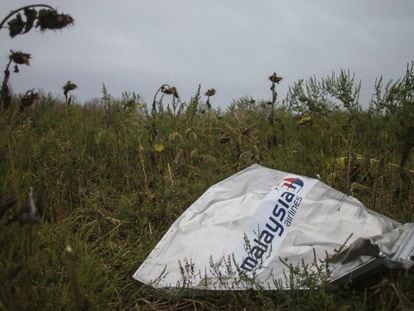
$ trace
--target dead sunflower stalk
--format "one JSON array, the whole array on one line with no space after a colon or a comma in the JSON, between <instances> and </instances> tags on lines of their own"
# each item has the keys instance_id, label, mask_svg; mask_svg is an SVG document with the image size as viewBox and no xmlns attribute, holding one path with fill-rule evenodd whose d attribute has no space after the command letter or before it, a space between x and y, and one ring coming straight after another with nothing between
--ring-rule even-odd
<instances>
[{"instance_id":1,"label":"dead sunflower stalk","mask_svg":"<svg viewBox=\"0 0 414 311\"><path fill-rule=\"evenodd\" d=\"M9 67L11 63L11 61L10 60L4 72L4 77L0 91L0 107L7 108L11 105L12 99L10 90L8 86L8 82L10 77L10 74Z\"/></svg>"},{"instance_id":2,"label":"dead sunflower stalk","mask_svg":"<svg viewBox=\"0 0 414 311\"><path fill-rule=\"evenodd\" d=\"M207 95L207 100L206 104L208 109L210 110L211 109L210 98L210 97L215 95L216 94L216 90L213 88L210 89L209 88L205 94L206 97Z\"/></svg>"},{"instance_id":3,"label":"dead sunflower stalk","mask_svg":"<svg viewBox=\"0 0 414 311\"><path fill-rule=\"evenodd\" d=\"M269 103L271 106L271 111L269 115L269 121L272 125L277 119L278 121L277 117L275 120L275 106L277 99L276 84L279 84L282 79L282 77L278 76L275 72L268 78L272 83L271 87L270 89L272 93L272 99Z\"/></svg>"},{"instance_id":4,"label":"dead sunflower stalk","mask_svg":"<svg viewBox=\"0 0 414 311\"><path fill-rule=\"evenodd\" d=\"M179 97L177 89L175 86L170 86L172 87L166 87L161 89L161 92L167 95L172 95L172 104L171 102L173 109L173 113L175 114L177 106L177 101L175 100L179 100ZM169 104L168 107L169 109Z\"/></svg>"},{"instance_id":5,"label":"dead sunflower stalk","mask_svg":"<svg viewBox=\"0 0 414 311\"><path fill-rule=\"evenodd\" d=\"M54 30L61 29L73 24L74 20L70 15L62 13L58 13L54 8L48 5L39 4L22 7L13 11L4 18L0 23L0 29L5 28L9 28L9 35L13 38L18 35L28 33L34 26L42 31L49 30ZM21 14L22 10L24 15L24 20ZM34 8L43 8L38 11ZM7 23L8 27L3 26ZM14 16L11 20L10 18Z\"/></svg>"},{"instance_id":6,"label":"dead sunflower stalk","mask_svg":"<svg viewBox=\"0 0 414 311\"><path fill-rule=\"evenodd\" d=\"M18 35L28 33L34 26L42 31L49 30L55 30L64 28L74 23L74 19L68 14L59 13L51 6L43 4L35 4L19 8L9 13L0 23L0 31L4 28L8 29L10 37L13 38ZM31 55L26 53L10 51L9 61L4 72L4 76L0 91L0 107L6 108L10 106L12 101L11 93L8 84L10 77L10 72L9 68L14 62L14 73L18 73L19 69L18 65L30 65ZM26 93L24 100L25 103L31 105L34 101L36 93ZM22 101L21 109L24 109L25 106Z\"/></svg>"},{"instance_id":7,"label":"dead sunflower stalk","mask_svg":"<svg viewBox=\"0 0 414 311\"><path fill-rule=\"evenodd\" d=\"M67 81L65 85L63 87L64 93L66 104L71 104L72 100L72 96L69 95L69 92L76 89L77 87L77 85L76 84L71 82L72 81Z\"/></svg>"},{"instance_id":8,"label":"dead sunflower stalk","mask_svg":"<svg viewBox=\"0 0 414 311\"><path fill-rule=\"evenodd\" d=\"M18 65L25 65L30 66L30 61L31 55L27 53L24 53L20 51L16 52L10 50L9 61L4 71L4 76L1 89L0 90L0 107L7 108L11 105L12 98L10 90L8 84L10 77L10 72L9 68L13 63L15 64L14 69L15 73L19 72Z\"/></svg>"},{"instance_id":9,"label":"dead sunflower stalk","mask_svg":"<svg viewBox=\"0 0 414 311\"><path fill-rule=\"evenodd\" d=\"M269 78L269 79L272 83L271 89L272 93L272 99L271 104L273 109L276 102L277 98L277 93L275 89L277 83L278 85L283 78L278 76L276 73L273 73Z\"/></svg>"},{"instance_id":10,"label":"dead sunflower stalk","mask_svg":"<svg viewBox=\"0 0 414 311\"><path fill-rule=\"evenodd\" d=\"M177 98L179 101L179 97L177 89L175 86L171 86L167 84L163 84L156 92L154 95L152 106L152 114L154 117L157 111L157 105L160 112L162 108L162 104L163 96L166 95L172 95L172 104L174 111L175 112L177 105L177 101L176 103ZM159 99L157 97L160 92L164 95L161 95Z\"/></svg>"}]
</instances>

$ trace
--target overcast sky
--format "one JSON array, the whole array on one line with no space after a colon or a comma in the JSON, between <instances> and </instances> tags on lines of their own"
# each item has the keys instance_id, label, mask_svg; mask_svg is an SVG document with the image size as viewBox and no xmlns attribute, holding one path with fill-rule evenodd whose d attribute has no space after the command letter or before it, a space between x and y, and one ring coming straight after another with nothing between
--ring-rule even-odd
<instances>
[{"instance_id":1,"label":"overcast sky","mask_svg":"<svg viewBox=\"0 0 414 311\"><path fill-rule=\"evenodd\" d=\"M280 99L285 96L289 85L301 78L324 77L343 68L356 73L356 78L362 81L363 94L362 100L366 102L370 97L376 77L383 75L386 80L400 77L405 72L406 64L414 60L414 2L410 0L393 1L385 0L350 0L346 1L320 0L283 1L273 0L146 0L121 0L116 2L107 0L76 0L64 1L51 0L43 2L73 16L75 22L73 27L56 32L41 32L37 30L11 39L5 29L0 32L0 60L6 65L9 49L20 50L32 54L31 68L22 68L20 73L12 76L11 85L15 93L34 88L41 88L48 92L62 94L61 88L68 79L75 82L79 87L74 93L81 102L101 95L102 82L106 85L112 96L119 97L123 91L138 92L149 103L155 91L163 83L176 85L182 98L187 101L201 83L203 93L209 88L215 88L218 92L212 100L213 106L227 106L233 99L248 95L258 99L270 99L270 82L266 79L275 71L284 78L279 88ZM19 0L0 0L1 19L13 9L35 2Z\"/></svg>"}]
</instances>

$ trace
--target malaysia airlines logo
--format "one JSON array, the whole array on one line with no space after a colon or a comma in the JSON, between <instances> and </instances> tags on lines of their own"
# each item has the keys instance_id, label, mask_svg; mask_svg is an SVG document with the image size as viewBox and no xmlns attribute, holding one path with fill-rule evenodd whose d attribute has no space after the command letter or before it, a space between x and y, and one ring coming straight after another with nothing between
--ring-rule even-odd
<instances>
[{"instance_id":1,"label":"malaysia airlines logo","mask_svg":"<svg viewBox=\"0 0 414 311\"><path fill-rule=\"evenodd\" d=\"M284 178L279 184L277 188L280 189L284 188L284 189L297 193L303 188L304 184L303 180L299 178Z\"/></svg>"},{"instance_id":2,"label":"malaysia airlines logo","mask_svg":"<svg viewBox=\"0 0 414 311\"><path fill-rule=\"evenodd\" d=\"M244 272L253 272L263 268L270 259L271 255L264 255L271 250L276 254L282 242L293 223L296 216L302 204L303 198L316 182L307 180L299 178L294 175L288 175L277 184L266 196L259 205L256 215L252 217L252 223L248 227L249 229L245 236L249 243L249 247L246 255L246 250L244 250L240 267Z\"/></svg>"}]
</instances>

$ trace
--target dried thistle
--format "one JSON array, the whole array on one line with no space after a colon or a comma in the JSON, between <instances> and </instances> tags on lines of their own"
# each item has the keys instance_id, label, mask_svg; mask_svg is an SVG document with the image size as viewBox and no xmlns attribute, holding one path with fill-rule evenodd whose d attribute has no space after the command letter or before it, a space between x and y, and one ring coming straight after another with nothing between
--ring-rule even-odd
<instances>
[{"instance_id":1,"label":"dried thistle","mask_svg":"<svg viewBox=\"0 0 414 311\"><path fill-rule=\"evenodd\" d=\"M70 15L66 14L59 14L57 11L48 9L43 9L39 10L38 15L36 27L39 27L41 31L61 29L68 26L69 25L73 24L74 20Z\"/></svg>"},{"instance_id":2,"label":"dried thistle","mask_svg":"<svg viewBox=\"0 0 414 311\"><path fill-rule=\"evenodd\" d=\"M31 56L30 54L21 52L22 51L15 52L11 50L10 49L11 55L10 53L9 59L15 63L16 64L21 65L25 64L24 65L30 66L30 60Z\"/></svg>"}]
</instances>

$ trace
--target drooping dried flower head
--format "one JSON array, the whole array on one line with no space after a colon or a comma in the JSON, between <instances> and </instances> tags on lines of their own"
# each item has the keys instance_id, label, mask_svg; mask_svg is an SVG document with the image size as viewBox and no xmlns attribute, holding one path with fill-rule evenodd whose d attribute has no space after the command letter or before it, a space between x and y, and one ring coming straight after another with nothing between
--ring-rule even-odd
<instances>
[{"instance_id":1,"label":"drooping dried flower head","mask_svg":"<svg viewBox=\"0 0 414 311\"><path fill-rule=\"evenodd\" d=\"M72 81L67 81L65 85L63 87L65 97L67 96L68 92L73 90L77 88L77 85L76 84L71 82Z\"/></svg>"},{"instance_id":2,"label":"drooping dried flower head","mask_svg":"<svg viewBox=\"0 0 414 311\"><path fill-rule=\"evenodd\" d=\"M30 66L30 60L31 56L30 54L21 52L22 51L15 52L11 50L11 53L9 57L11 61L12 61L16 64L21 65L25 65Z\"/></svg>"},{"instance_id":3,"label":"drooping dried flower head","mask_svg":"<svg viewBox=\"0 0 414 311\"><path fill-rule=\"evenodd\" d=\"M69 25L73 24L74 20L70 15L66 14L60 14L56 11L47 9L41 9L38 13L38 20L36 26L37 27L39 27L41 31L48 30L52 30L61 29Z\"/></svg>"},{"instance_id":4,"label":"drooping dried flower head","mask_svg":"<svg viewBox=\"0 0 414 311\"><path fill-rule=\"evenodd\" d=\"M25 19L23 19L20 13L16 14L14 18L10 20L7 24L9 29L9 34L12 38L20 34L24 34L28 32L32 29L37 19L36 27L39 27L41 31L50 30L54 30L63 28L69 25L73 24L74 20L71 16L67 14L59 13L51 7L47 5L40 4L38 5L30 5L19 9L11 13L6 19L19 11L23 11ZM32 7L37 7L38 6L47 7L47 9L42 9L38 11Z\"/></svg>"},{"instance_id":5,"label":"drooping dried flower head","mask_svg":"<svg viewBox=\"0 0 414 311\"><path fill-rule=\"evenodd\" d=\"M37 11L34 9L26 8L25 7L24 12L26 19L26 21L24 31L23 33L27 33L28 32L33 28L34 22L36 20L37 16Z\"/></svg>"},{"instance_id":6,"label":"drooping dried flower head","mask_svg":"<svg viewBox=\"0 0 414 311\"><path fill-rule=\"evenodd\" d=\"M172 93L175 98L179 98L178 91L177 93L177 88L173 86L172 88L171 86Z\"/></svg>"},{"instance_id":7,"label":"drooping dried flower head","mask_svg":"<svg viewBox=\"0 0 414 311\"><path fill-rule=\"evenodd\" d=\"M30 90L25 93L21 100L21 110L25 110L24 109L33 105L35 101L39 99L39 95L31 90Z\"/></svg>"},{"instance_id":8,"label":"drooping dried flower head","mask_svg":"<svg viewBox=\"0 0 414 311\"><path fill-rule=\"evenodd\" d=\"M209 96L207 97L214 96L216 93L216 91L213 87L212 89L208 89L206 93L205 92L205 96Z\"/></svg>"},{"instance_id":9,"label":"drooping dried flower head","mask_svg":"<svg viewBox=\"0 0 414 311\"><path fill-rule=\"evenodd\" d=\"M166 86L161 88L161 92L167 95L172 95L176 98L179 98L178 92L176 87L174 86L170 87Z\"/></svg>"},{"instance_id":10,"label":"drooping dried flower head","mask_svg":"<svg viewBox=\"0 0 414 311\"><path fill-rule=\"evenodd\" d=\"M282 77L280 77L275 73L273 73L269 78L269 79L271 82L279 84L279 83L282 79Z\"/></svg>"},{"instance_id":11,"label":"drooping dried flower head","mask_svg":"<svg viewBox=\"0 0 414 311\"><path fill-rule=\"evenodd\" d=\"M25 27L26 24L23 20L21 15L17 13L16 17L9 21L7 24L9 28L9 34L12 38L21 33Z\"/></svg>"},{"instance_id":12,"label":"drooping dried flower head","mask_svg":"<svg viewBox=\"0 0 414 311\"><path fill-rule=\"evenodd\" d=\"M171 95L172 93L172 92L171 88L166 86L162 86L161 88L161 92L167 95Z\"/></svg>"}]
</instances>

